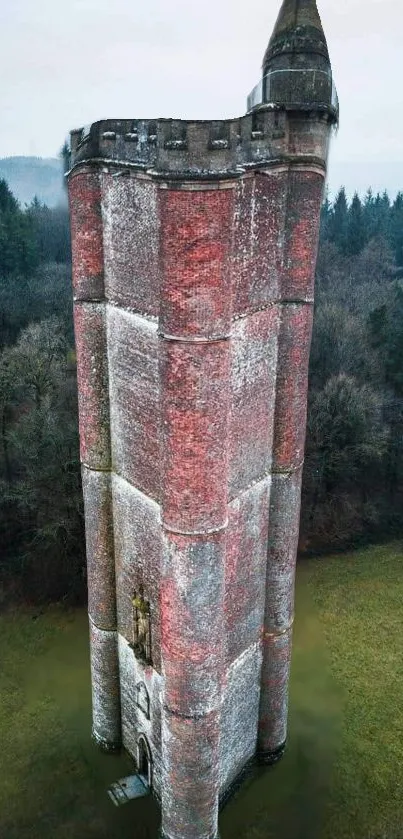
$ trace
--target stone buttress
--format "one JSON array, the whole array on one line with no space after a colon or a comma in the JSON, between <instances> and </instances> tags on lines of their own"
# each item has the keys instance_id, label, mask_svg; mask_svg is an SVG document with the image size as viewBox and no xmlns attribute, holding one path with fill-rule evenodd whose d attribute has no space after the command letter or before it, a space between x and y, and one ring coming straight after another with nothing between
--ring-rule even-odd
<instances>
[{"instance_id":1,"label":"stone buttress","mask_svg":"<svg viewBox=\"0 0 403 839\"><path fill-rule=\"evenodd\" d=\"M114 563L111 472L110 412L109 403L103 247L100 177L98 171L84 167L74 173L69 185L73 255L74 318L76 342L80 432L80 448L86 529L87 573L88 584L93 715L93 736L107 750L117 750L121 744L121 732L115 574Z\"/></svg>"},{"instance_id":2,"label":"stone buttress","mask_svg":"<svg viewBox=\"0 0 403 839\"><path fill-rule=\"evenodd\" d=\"M106 120L71 134L70 198L81 449L86 520L94 737L107 750L123 745L133 757L139 773L162 803L162 836L168 839L216 839L219 808L255 758L270 764L281 756L286 740L296 557L305 437L308 371L319 220L331 128L338 118L325 39L314 0L285 0L264 60L262 80L249 97L249 112L239 119L205 122L173 120Z\"/></svg>"}]
</instances>

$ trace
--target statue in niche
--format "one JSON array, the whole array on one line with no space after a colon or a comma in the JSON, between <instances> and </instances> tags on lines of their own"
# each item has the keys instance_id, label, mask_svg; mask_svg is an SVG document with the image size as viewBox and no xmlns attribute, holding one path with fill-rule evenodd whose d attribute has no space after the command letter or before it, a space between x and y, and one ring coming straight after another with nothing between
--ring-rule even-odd
<instances>
[{"instance_id":1,"label":"statue in niche","mask_svg":"<svg viewBox=\"0 0 403 839\"><path fill-rule=\"evenodd\" d=\"M139 592L135 594L132 600L133 610L133 647L137 657L147 663L151 663L151 628L150 607L149 602L144 599L144 594L141 586Z\"/></svg>"}]
</instances>

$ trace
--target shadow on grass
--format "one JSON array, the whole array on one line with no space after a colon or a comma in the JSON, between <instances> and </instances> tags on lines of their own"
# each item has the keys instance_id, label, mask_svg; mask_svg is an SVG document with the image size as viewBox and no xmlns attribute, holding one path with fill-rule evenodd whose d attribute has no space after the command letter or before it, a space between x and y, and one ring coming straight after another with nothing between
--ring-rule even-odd
<instances>
[{"instance_id":1,"label":"shadow on grass","mask_svg":"<svg viewBox=\"0 0 403 839\"><path fill-rule=\"evenodd\" d=\"M309 839L322 839L327 806L332 796L331 791L341 735L343 708L343 698L331 674L321 628L315 614L315 608L302 574L298 586L291 682L288 748L282 760L273 767L256 771L255 775L226 807L221 817L222 839Z\"/></svg>"},{"instance_id":2,"label":"shadow on grass","mask_svg":"<svg viewBox=\"0 0 403 839\"><path fill-rule=\"evenodd\" d=\"M84 613L76 612L69 614L53 609L34 622L28 612L3 616L0 622L0 655L3 665L0 674L0 777L0 835L2 839L81 839L155 839L159 822L158 808L151 799L131 802L124 807L117 809L107 796L107 789L112 782L132 771L133 765L126 755L103 755L91 740L90 691L88 649L88 623Z\"/></svg>"},{"instance_id":3,"label":"shadow on grass","mask_svg":"<svg viewBox=\"0 0 403 839\"><path fill-rule=\"evenodd\" d=\"M109 839L157 839L160 813L151 798L132 802L116 809L105 794L109 784L133 770L128 756L104 756L92 743L90 737L90 697L87 619L82 612L67 614L57 610L50 610L36 621L27 613L1 617L0 625L0 654L3 664L0 674L0 759L2 783L0 787L0 836L9 839ZM321 839L321 829L332 780L332 771L338 743L341 702L330 676L319 625L302 575L298 595L291 688L289 745L283 760L272 769L258 770L223 811L220 820L222 839Z\"/></svg>"}]
</instances>

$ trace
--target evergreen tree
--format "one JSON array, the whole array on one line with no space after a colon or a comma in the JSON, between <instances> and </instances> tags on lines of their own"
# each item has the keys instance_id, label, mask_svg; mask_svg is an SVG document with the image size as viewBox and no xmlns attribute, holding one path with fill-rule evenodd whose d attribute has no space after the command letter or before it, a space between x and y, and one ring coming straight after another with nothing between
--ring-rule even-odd
<instances>
[{"instance_id":1,"label":"evergreen tree","mask_svg":"<svg viewBox=\"0 0 403 839\"><path fill-rule=\"evenodd\" d=\"M35 270L38 264L38 253L31 221L28 215L22 211L4 180L0 180L0 276L19 275L26 277Z\"/></svg>"},{"instance_id":2,"label":"evergreen tree","mask_svg":"<svg viewBox=\"0 0 403 839\"><path fill-rule=\"evenodd\" d=\"M329 239L330 229L330 224L332 213L332 208L331 203L328 196L328 192L326 189L325 197L322 206L321 210L321 214L320 235L321 241L325 241Z\"/></svg>"},{"instance_id":3,"label":"evergreen tree","mask_svg":"<svg viewBox=\"0 0 403 839\"><path fill-rule=\"evenodd\" d=\"M374 220L376 227L376 235L388 237L390 214L390 201L387 193L385 192L381 195L377 194L374 201Z\"/></svg>"},{"instance_id":4,"label":"evergreen tree","mask_svg":"<svg viewBox=\"0 0 403 839\"><path fill-rule=\"evenodd\" d=\"M27 210L27 215L30 221L39 253L39 257L41 262L49 263L53 262L60 263L68 263L71 258L71 253L69 229L69 220L67 207L59 207L51 209L45 205L40 203L36 196Z\"/></svg>"},{"instance_id":5,"label":"evergreen tree","mask_svg":"<svg viewBox=\"0 0 403 839\"><path fill-rule=\"evenodd\" d=\"M71 164L71 153L69 145L66 140L60 151L59 156L62 162L63 166L63 171L65 174L69 171ZM64 183L65 185L65 178Z\"/></svg>"},{"instance_id":6,"label":"evergreen tree","mask_svg":"<svg viewBox=\"0 0 403 839\"><path fill-rule=\"evenodd\" d=\"M12 193L4 179L0 179L0 213L14 213L18 212L19 206L18 202Z\"/></svg>"},{"instance_id":7,"label":"evergreen tree","mask_svg":"<svg viewBox=\"0 0 403 839\"><path fill-rule=\"evenodd\" d=\"M403 193L399 192L391 209L390 215L389 234L390 243L393 250L397 266L403 267Z\"/></svg>"},{"instance_id":8,"label":"evergreen tree","mask_svg":"<svg viewBox=\"0 0 403 839\"><path fill-rule=\"evenodd\" d=\"M397 396L403 397L403 288L399 283L395 283L387 304L377 307L369 316L369 339L372 346L382 355L384 368L384 384L393 390Z\"/></svg>"},{"instance_id":9,"label":"evergreen tree","mask_svg":"<svg viewBox=\"0 0 403 839\"><path fill-rule=\"evenodd\" d=\"M342 253L344 253L346 249L348 222L348 206L345 189L343 186L339 192L333 205L332 212L329 222L329 240L333 242Z\"/></svg>"},{"instance_id":10,"label":"evergreen tree","mask_svg":"<svg viewBox=\"0 0 403 839\"><path fill-rule=\"evenodd\" d=\"M370 187L367 192L362 206L363 214L363 219L365 227L367 240L370 240L373 236L377 235L375 215L374 204L375 206L375 201L372 190Z\"/></svg>"},{"instance_id":11,"label":"evergreen tree","mask_svg":"<svg viewBox=\"0 0 403 839\"><path fill-rule=\"evenodd\" d=\"M362 250L366 242L366 233L365 228L364 215L360 199L357 193L355 193L350 207L348 213L348 222L346 242L346 250L348 254L354 256L359 254Z\"/></svg>"}]
</instances>

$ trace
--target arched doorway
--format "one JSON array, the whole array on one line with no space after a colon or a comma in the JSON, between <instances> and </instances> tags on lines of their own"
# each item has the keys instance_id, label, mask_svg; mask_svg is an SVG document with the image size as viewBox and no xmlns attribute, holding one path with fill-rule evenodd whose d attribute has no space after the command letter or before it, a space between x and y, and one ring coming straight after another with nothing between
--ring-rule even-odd
<instances>
[{"instance_id":1,"label":"arched doorway","mask_svg":"<svg viewBox=\"0 0 403 839\"><path fill-rule=\"evenodd\" d=\"M137 747L137 761L138 773L142 780L146 784L151 788L152 784L152 763L150 747L145 736L141 735L138 740Z\"/></svg>"}]
</instances>

